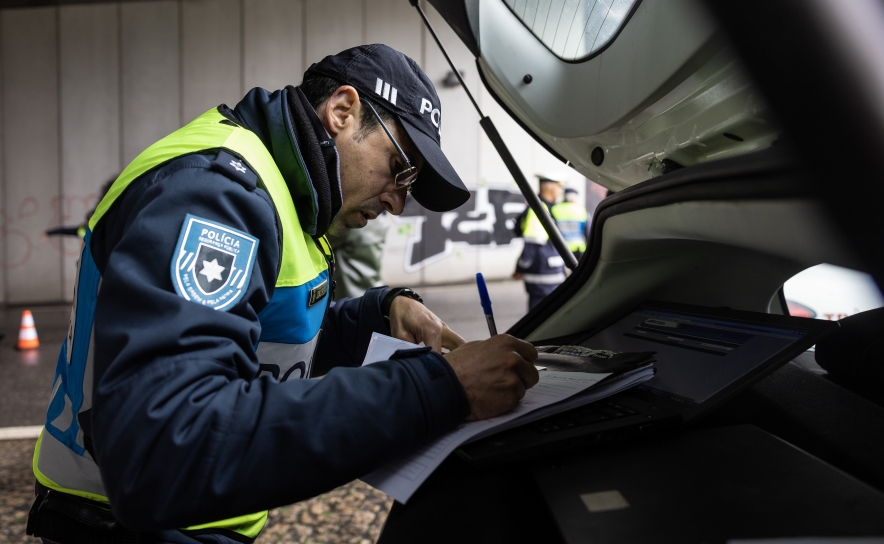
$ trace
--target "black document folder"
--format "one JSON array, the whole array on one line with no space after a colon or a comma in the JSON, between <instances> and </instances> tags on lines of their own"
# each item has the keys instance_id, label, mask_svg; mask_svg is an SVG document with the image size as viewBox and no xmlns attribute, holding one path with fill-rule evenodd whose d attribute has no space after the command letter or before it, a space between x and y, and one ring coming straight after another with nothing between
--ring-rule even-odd
<instances>
[{"instance_id":1,"label":"black document folder","mask_svg":"<svg viewBox=\"0 0 884 544\"><path fill-rule=\"evenodd\" d=\"M656 373L653 378L632 389L587 406L476 441L462 446L457 453L474 466L481 467L538 456L625 438L659 434L691 424L803 352L839 326L836 322L767 314L648 301L613 322L567 340L577 346L640 355L653 351Z\"/></svg>"}]
</instances>

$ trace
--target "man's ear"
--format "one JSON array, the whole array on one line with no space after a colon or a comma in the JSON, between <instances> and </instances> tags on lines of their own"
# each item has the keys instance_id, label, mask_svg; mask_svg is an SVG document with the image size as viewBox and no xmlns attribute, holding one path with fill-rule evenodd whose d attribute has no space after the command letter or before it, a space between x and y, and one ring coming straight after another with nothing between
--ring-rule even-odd
<instances>
[{"instance_id":1,"label":"man's ear","mask_svg":"<svg viewBox=\"0 0 884 544\"><path fill-rule=\"evenodd\" d=\"M346 84L337 88L334 92L320 109L319 116L324 126L331 136L335 138L342 133L357 130L360 125L361 104L359 100L358 91L353 87Z\"/></svg>"}]
</instances>

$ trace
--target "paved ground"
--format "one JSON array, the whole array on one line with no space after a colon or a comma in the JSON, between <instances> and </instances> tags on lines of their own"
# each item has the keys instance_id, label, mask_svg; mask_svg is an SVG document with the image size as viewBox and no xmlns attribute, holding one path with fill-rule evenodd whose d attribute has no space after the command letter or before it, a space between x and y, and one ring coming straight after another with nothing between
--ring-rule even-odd
<instances>
[{"instance_id":1,"label":"paved ground","mask_svg":"<svg viewBox=\"0 0 884 544\"><path fill-rule=\"evenodd\" d=\"M42 423L61 342L67 333L70 310L70 306L47 306L45 307L31 307L41 344L40 349L19 353L15 348L21 317L21 309L0 310L0 328L6 335L0 343L0 427L35 425Z\"/></svg>"},{"instance_id":2,"label":"paved ground","mask_svg":"<svg viewBox=\"0 0 884 544\"><path fill-rule=\"evenodd\" d=\"M41 349L29 352L17 352L14 348L21 316L21 308L0 310L0 328L7 335L0 343L0 428L42 424L61 340L67 333L69 306L31 307L41 342ZM300 503L271 511L269 523L259 539L260 544L276 542L306 542L321 543L346 542L369 544L377 540L391 504L386 496L358 481L325 495ZM26 516L33 499L33 478L30 466L33 440L0 441L0 542L37 542L24 534ZM431 309L467 340L480 340L489 337L475 284L417 288ZM488 286L494 309L498 330L504 332L525 313L528 301L521 282L491 282Z\"/></svg>"},{"instance_id":3,"label":"paved ground","mask_svg":"<svg viewBox=\"0 0 884 544\"><path fill-rule=\"evenodd\" d=\"M434 287L423 287L418 290L427 305L453 329L468 341L487 339L489 335L487 326L481 306L476 286L472 284L465 285ZM522 282L507 281L487 283L498 332L505 332L526 313L528 298Z\"/></svg>"}]
</instances>

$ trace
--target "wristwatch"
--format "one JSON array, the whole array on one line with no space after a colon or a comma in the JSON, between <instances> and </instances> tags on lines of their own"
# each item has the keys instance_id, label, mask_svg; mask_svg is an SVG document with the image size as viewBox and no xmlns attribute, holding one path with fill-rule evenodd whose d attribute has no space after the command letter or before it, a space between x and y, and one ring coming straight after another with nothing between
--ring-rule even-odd
<instances>
[{"instance_id":1,"label":"wristwatch","mask_svg":"<svg viewBox=\"0 0 884 544\"><path fill-rule=\"evenodd\" d=\"M381 305L381 310L383 318L389 323L389 319L391 306L394 299L399 296L404 296L417 301L423 304L423 300L416 292L409 288L405 287L394 287L396 288L391 288L382 300Z\"/></svg>"}]
</instances>

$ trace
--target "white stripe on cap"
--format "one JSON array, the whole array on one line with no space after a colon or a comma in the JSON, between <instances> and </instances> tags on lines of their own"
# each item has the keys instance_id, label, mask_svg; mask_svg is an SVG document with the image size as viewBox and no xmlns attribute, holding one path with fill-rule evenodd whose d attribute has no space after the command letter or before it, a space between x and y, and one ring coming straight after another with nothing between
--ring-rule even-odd
<instances>
[{"instance_id":1,"label":"white stripe on cap","mask_svg":"<svg viewBox=\"0 0 884 544\"><path fill-rule=\"evenodd\" d=\"M375 93L381 96L395 105L397 100L398 94L397 88L393 87L388 83L377 77L376 82Z\"/></svg>"}]
</instances>

